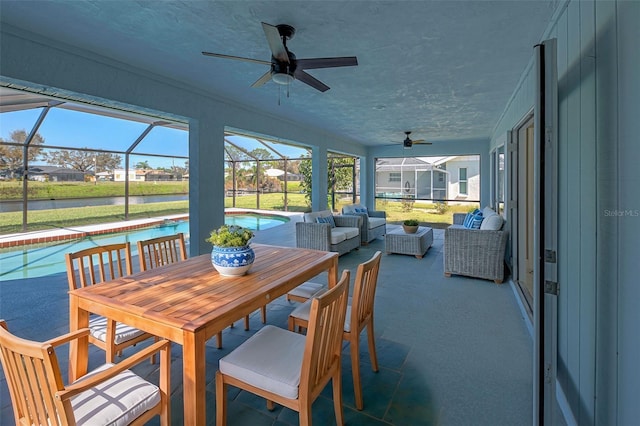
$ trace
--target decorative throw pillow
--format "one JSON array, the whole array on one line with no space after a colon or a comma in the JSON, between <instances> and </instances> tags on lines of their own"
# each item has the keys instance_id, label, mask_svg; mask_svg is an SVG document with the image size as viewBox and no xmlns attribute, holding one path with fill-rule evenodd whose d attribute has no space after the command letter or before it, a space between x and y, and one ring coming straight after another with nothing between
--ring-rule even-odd
<instances>
[{"instance_id":1,"label":"decorative throw pillow","mask_svg":"<svg viewBox=\"0 0 640 426\"><path fill-rule=\"evenodd\" d=\"M480 229L483 219L482 212L477 212L479 213L468 213L464 220L463 225L465 228L472 229Z\"/></svg>"},{"instance_id":2,"label":"decorative throw pillow","mask_svg":"<svg viewBox=\"0 0 640 426\"><path fill-rule=\"evenodd\" d=\"M496 231L501 230L504 223L504 220L502 216L497 214L494 214L485 218L482 222L480 229L483 230L491 230Z\"/></svg>"},{"instance_id":3,"label":"decorative throw pillow","mask_svg":"<svg viewBox=\"0 0 640 426\"><path fill-rule=\"evenodd\" d=\"M482 212L478 212L477 214L473 215L471 226L472 229L480 229L482 223L484 218Z\"/></svg>"},{"instance_id":4,"label":"decorative throw pillow","mask_svg":"<svg viewBox=\"0 0 640 426\"><path fill-rule=\"evenodd\" d=\"M323 217L317 217L316 220L317 223L326 223L330 224L332 228L335 228L336 226L333 216L327 216Z\"/></svg>"},{"instance_id":5,"label":"decorative throw pillow","mask_svg":"<svg viewBox=\"0 0 640 426\"><path fill-rule=\"evenodd\" d=\"M354 210L357 213L363 213L368 214L367 208L361 207L354 208Z\"/></svg>"},{"instance_id":6,"label":"decorative throw pillow","mask_svg":"<svg viewBox=\"0 0 640 426\"><path fill-rule=\"evenodd\" d=\"M463 222L463 226L466 228L471 228L471 223L473 219L474 214L472 213L467 213Z\"/></svg>"}]
</instances>

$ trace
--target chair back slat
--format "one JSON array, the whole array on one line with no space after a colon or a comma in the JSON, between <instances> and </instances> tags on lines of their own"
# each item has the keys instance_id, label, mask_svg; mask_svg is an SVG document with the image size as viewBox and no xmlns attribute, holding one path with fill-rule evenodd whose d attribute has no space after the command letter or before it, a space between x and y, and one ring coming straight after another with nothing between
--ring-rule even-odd
<instances>
[{"instance_id":1,"label":"chair back slat","mask_svg":"<svg viewBox=\"0 0 640 426\"><path fill-rule=\"evenodd\" d=\"M381 252L377 251L371 259L358 265L354 285L354 292L352 296L351 317L351 325L352 331L358 333L362 327L373 315L375 295L381 258Z\"/></svg>"},{"instance_id":2,"label":"chair back slat","mask_svg":"<svg viewBox=\"0 0 640 426\"><path fill-rule=\"evenodd\" d=\"M313 299L311 304L307 335L301 373L300 390L301 394L308 392L312 398L322 390L335 370L340 367L340 358L343 328L345 319L348 296L348 290L350 273L345 269L337 285L319 297ZM304 395L299 396L304 400Z\"/></svg>"},{"instance_id":3,"label":"chair back slat","mask_svg":"<svg viewBox=\"0 0 640 426\"><path fill-rule=\"evenodd\" d=\"M23 424L40 424L56 426L61 424L61 420L65 416L62 407L55 399L55 393L64 388L54 351L51 345L28 341L12 335L8 332L5 321L0 321L0 360L3 366L13 406L16 423Z\"/></svg>"},{"instance_id":4,"label":"chair back slat","mask_svg":"<svg viewBox=\"0 0 640 426\"><path fill-rule=\"evenodd\" d=\"M142 241L137 241L138 253L141 271L151 269L180 261L183 261L187 259L186 247L183 232L178 234L160 237Z\"/></svg>"},{"instance_id":5,"label":"chair back slat","mask_svg":"<svg viewBox=\"0 0 640 426\"><path fill-rule=\"evenodd\" d=\"M133 273L132 267L130 242L93 247L73 253L69 253L65 254L67 269L68 281L70 290L81 288L91 285L115 279Z\"/></svg>"}]
</instances>

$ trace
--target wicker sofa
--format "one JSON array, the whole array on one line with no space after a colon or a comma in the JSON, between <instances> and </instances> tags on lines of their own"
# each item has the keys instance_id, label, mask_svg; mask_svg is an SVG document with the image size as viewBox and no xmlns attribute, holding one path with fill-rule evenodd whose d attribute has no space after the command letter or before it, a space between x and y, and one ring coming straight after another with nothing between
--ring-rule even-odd
<instances>
[{"instance_id":1,"label":"wicker sofa","mask_svg":"<svg viewBox=\"0 0 640 426\"><path fill-rule=\"evenodd\" d=\"M445 229L444 246L444 274L448 277L454 274L492 280L499 285L504 279L504 260L507 237L507 232L503 230L504 226L503 221L497 220L501 224L499 230L487 229L492 227L486 226L484 230L481 225L480 229L467 229L463 224L466 214L457 212L454 216L454 224ZM496 214L492 209L486 208L482 212L485 218ZM496 218L490 222L496 223Z\"/></svg>"},{"instance_id":2,"label":"wicker sofa","mask_svg":"<svg viewBox=\"0 0 640 426\"><path fill-rule=\"evenodd\" d=\"M305 221L296 223L296 246L300 248L306 248L319 250L337 252L340 256L352 250L360 247L361 243L360 234L360 225L361 219L359 216L339 215L333 216L329 210L319 211L320 212L305 213L303 220ZM325 218L331 215L336 226L334 227L329 223L318 223L318 218Z\"/></svg>"},{"instance_id":3,"label":"wicker sofa","mask_svg":"<svg viewBox=\"0 0 640 426\"><path fill-rule=\"evenodd\" d=\"M353 204L342 207L342 215L353 215L360 216L362 219L360 226L361 244L366 245L374 239L385 235L386 231L386 212L380 211L369 210L361 204Z\"/></svg>"}]
</instances>

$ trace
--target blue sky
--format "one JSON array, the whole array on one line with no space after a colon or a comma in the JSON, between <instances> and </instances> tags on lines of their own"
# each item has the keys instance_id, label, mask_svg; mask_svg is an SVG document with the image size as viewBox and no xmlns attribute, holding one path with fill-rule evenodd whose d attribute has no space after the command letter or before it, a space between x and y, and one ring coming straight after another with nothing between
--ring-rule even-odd
<instances>
[{"instance_id":1,"label":"blue sky","mask_svg":"<svg viewBox=\"0 0 640 426\"><path fill-rule=\"evenodd\" d=\"M148 124L59 108L52 108L43 122L38 132L45 140L44 146L67 146L73 148L83 148L108 149L118 151L126 151L129 147L143 132ZM188 132L164 127L155 127L136 148L134 152L152 153L164 155L188 157ZM29 133L40 115L42 108L20 111L0 113L0 137L8 141L12 131L21 129ZM142 156L132 155L130 160L133 165L140 161L147 161L153 167L184 166L185 159ZM303 156L306 150L277 143L276 148L279 152L292 158ZM233 141L249 150L264 147L251 139L234 136Z\"/></svg>"}]
</instances>

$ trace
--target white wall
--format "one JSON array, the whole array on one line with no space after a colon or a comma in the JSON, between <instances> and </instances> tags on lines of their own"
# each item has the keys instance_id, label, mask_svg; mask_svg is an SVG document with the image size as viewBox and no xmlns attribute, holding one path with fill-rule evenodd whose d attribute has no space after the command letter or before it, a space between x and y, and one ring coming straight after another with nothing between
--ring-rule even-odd
<instances>
[{"instance_id":1,"label":"white wall","mask_svg":"<svg viewBox=\"0 0 640 426\"><path fill-rule=\"evenodd\" d=\"M558 380L575 419L579 425L636 425L640 416L640 367L640 310L637 305L640 298L638 247L640 240L640 169L637 165L640 154L640 57L638 46L640 39L640 1L578 1L572 0L563 5L546 38L558 38L558 134L559 194L558 277L559 281ZM491 143L492 148L504 141L504 136L533 106L533 75L528 68L495 130Z\"/></svg>"},{"instance_id":2,"label":"white wall","mask_svg":"<svg viewBox=\"0 0 640 426\"><path fill-rule=\"evenodd\" d=\"M480 199L480 189L481 185L480 178L480 165L478 159L474 158L470 159L466 156L462 156L446 162L446 168L449 173L448 196L450 199L475 201ZM462 196L459 192L459 172L460 168L467 168L467 194Z\"/></svg>"}]
</instances>

